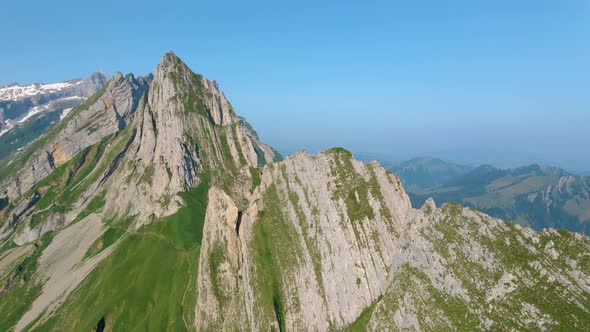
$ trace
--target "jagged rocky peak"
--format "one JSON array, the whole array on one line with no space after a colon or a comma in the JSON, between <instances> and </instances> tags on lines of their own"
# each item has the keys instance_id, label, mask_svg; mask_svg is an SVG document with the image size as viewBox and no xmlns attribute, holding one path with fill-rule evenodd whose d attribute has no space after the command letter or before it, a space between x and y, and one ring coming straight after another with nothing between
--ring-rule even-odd
<instances>
[{"instance_id":1,"label":"jagged rocky peak","mask_svg":"<svg viewBox=\"0 0 590 332\"><path fill-rule=\"evenodd\" d=\"M216 81L209 80L201 75L193 73L189 67L178 57L173 52L169 51L162 58L156 69L154 89L150 101L157 102L159 98L166 100L171 99L179 103L182 111L195 111L206 112L213 122L218 125L230 125L238 120L231 105L220 90Z\"/></svg>"},{"instance_id":2,"label":"jagged rocky peak","mask_svg":"<svg viewBox=\"0 0 590 332\"><path fill-rule=\"evenodd\" d=\"M69 222L98 196L105 202L110 217L132 215L142 222L173 213L184 203L176 193L190 190L205 179L222 188L241 205L246 201L252 185L252 170L280 157L269 147L262 143L246 121L236 116L217 84L194 73L172 53L166 53L154 74L137 78L130 74L116 73L101 90L82 105L68 114L66 118L28 148L17 155L8 163L1 166L0 171L8 175L1 187L10 206L25 206L28 214L6 212L13 220L9 228L4 227L0 232L8 231L35 213L35 201L52 192L74 190L60 187L77 182L69 178L74 177L89 164L96 163L83 182L59 209L48 210L42 223L26 227L17 233L19 243L34 240L44 233ZM67 179L47 179L50 185L36 185L62 166L68 168Z\"/></svg>"},{"instance_id":3,"label":"jagged rocky peak","mask_svg":"<svg viewBox=\"0 0 590 332\"><path fill-rule=\"evenodd\" d=\"M135 104L133 114L121 135L129 138L112 173L112 178L127 179L125 184L113 183L113 189L107 191L106 198L111 205L110 212L117 214L137 214L143 223L154 216L159 217L175 212L183 203L176 194L195 187L205 179L224 188L238 202L246 202L252 182L252 169L278 158L273 149L261 142L246 121L236 116L231 106L214 81L210 81L195 73L173 53L169 52L164 55L153 76L145 79L150 81L148 90L132 98ZM117 81L134 80L132 76L123 77L118 73L113 79Z\"/></svg>"},{"instance_id":4,"label":"jagged rocky peak","mask_svg":"<svg viewBox=\"0 0 590 332\"><path fill-rule=\"evenodd\" d=\"M432 209L436 209L436 204L433 198L428 198L425 202L423 206L422 205L422 209L427 209L425 210Z\"/></svg>"},{"instance_id":5,"label":"jagged rocky peak","mask_svg":"<svg viewBox=\"0 0 590 332\"><path fill-rule=\"evenodd\" d=\"M92 82L101 82L104 86L108 80L108 78L103 73L99 72L94 72L94 73L90 75L89 80Z\"/></svg>"},{"instance_id":6,"label":"jagged rocky peak","mask_svg":"<svg viewBox=\"0 0 590 332\"><path fill-rule=\"evenodd\" d=\"M108 77L107 77L102 73L98 72L94 72L94 73L80 83L73 86L72 89L79 92L82 96L86 97L90 97L103 87L105 86L108 81Z\"/></svg>"}]
</instances>

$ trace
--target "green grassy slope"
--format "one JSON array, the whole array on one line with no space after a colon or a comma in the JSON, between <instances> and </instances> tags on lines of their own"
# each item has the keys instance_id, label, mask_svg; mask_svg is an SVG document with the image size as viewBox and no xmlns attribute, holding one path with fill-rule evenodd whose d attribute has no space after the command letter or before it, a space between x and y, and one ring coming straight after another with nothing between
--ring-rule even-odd
<instances>
[{"instance_id":1,"label":"green grassy slope","mask_svg":"<svg viewBox=\"0 0 590 332\"><path fill-rule=\"evenodd\" d=\"M99 265L69 297L66 302L50 320L35 330L40 331L89 331L95 328L98 322L104 318L107 327L114 331L185 331L193 329L197 266L207 201L208 184L205 180L198 187L182 195L187 205L173 215L141 228L136 232L127 234L115 251Z\"/></svg>"},{"instance_id":2,"label":"green grassy slope","mask_svg":"<svg viewBox=\"0 0 590 332\"><path fill-rule=\"evenodd\" d=\"M12 274L0 281L0 285L5 286L8 277L15 276L11 282L14 286L11 290L0 297L0 331L9 331L11 327L15 325L23 314L27 312L35 298L40 294L42 285L35 281L34 276L37 270L38 260L44 249L50 244L54 234L49 232L36 243L34 252L23 260Z\"/></svg>"}]
</instances>

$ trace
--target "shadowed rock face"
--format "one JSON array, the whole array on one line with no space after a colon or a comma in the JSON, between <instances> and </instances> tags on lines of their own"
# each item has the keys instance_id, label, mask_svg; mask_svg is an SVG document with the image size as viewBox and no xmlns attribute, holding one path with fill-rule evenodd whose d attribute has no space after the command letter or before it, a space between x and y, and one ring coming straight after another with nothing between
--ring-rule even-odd
<instances>
[{"instance_id":1,"label":"shadowed rock face","mask_svg":"<svg viewBox=\"0 0 590 332\"><path fill-rule=\"evenodd\" d=\"M106 322L104 316L97 324L95 331L98 332L103 332L106 326Z\"/></svg>"},{"instance_id":2,"label":"shadowed rock face","mask_svg":"<svg viewBox=\"0 0 590 332\"><path fill-rule=\"evenodd\" d=\"M414 209L398 178L375 162L361 163L340 147L312 155L302 151L282 161L235 111L216 84L193 72L170 51L163 57L153 76L138 78L116 74L100 92L12 162L22 166L12 172L7 164L0 171L9 175L3 185L9 200L0 212L0 262L28 260L36 264L24 264L18 275L27 276L27 281L9 283L0 302L5 318L0 327L23 329L28 326L47 330L152 329L289 331L294 330L466 330L589 329L590 302L590 240L584 236L563 231L534 232L457 205L446 204L438 209L431 199L420 209ZM4 306L18 291L29 295L21 300L25 307ZM14 275L15 270L0 264L0 279ZM11 246L36 241L25 250Z\"/></svg>"}]
</instances>

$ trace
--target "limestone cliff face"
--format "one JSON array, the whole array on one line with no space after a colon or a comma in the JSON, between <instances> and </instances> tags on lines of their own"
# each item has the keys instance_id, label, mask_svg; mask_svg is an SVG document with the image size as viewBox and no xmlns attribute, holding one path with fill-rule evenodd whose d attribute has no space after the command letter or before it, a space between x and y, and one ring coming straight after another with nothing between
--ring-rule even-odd
<instances>
[{"instance_id":1,"label":"limestone cliff face","mask_svg":"<svg viewBox=\"0 0 590 332\"><path fill-rule=\"evenodd\" d=\"M209 191L208 203L203 232L203 242L201 246L201 254L198 263L197 292L198 296L195 311L195 326L198 331L223 327L227 329L248 326L248 319L245 304L245 288L242 281L243 275L241 270L242 262L240 239L236 230L237 221L241 221L241 213L231 198L220 189L213 188Z\"/></svg>"},{"instance_id":2,"label":"limestone cliff face","mask_svg":"<svg viewBox=\"0 0 590 332\"><path fill-rule=\"evenodd\" d=\"M153 82L150 87L149 96L140 102L133 123L133 138L128 150L115 177L129 179L127 184L109 192L107 197L114 203L111 207L114 213L139 215L141 221L148 221L148 217L161 217L172 213L178 209L182 203L175 195L198 185L205 178L226 191L242 204L248 199L251 182L251 169L259 167L277 157L271 148L260 142L244 120L236 116L230 104L219 90L217 83L192 72L178 57L169 51L162 59L156 70Z\"/></svg>"},{"instance_id":3,"label":"limestone cliff face","mask_svg":"<svg viewBox=\"0 0 590 332\"><path fill-rule=\"evenodd\" d=\"M396 177L375 163L364 164L355 160L344 150L334 149L315 155L300 152L278 163L269 164L261 170L261 184L255 189L247 208L239 212L230 197L217 190L210 192L200 261L196 323L198 330L234 330L247 326L252 330L438 330L480 330L586 328L590 311L590 267L587 258L590 248L590 240L583 235L553 230L537 233L457 205L447 204L438 209L430 199L420 210L411 208L408 198Z\"/></svg>"},{"instance_id":4,"label":"limestone cliff face","mask_svg":"<svg viewBox=\"0 0 590 332\"><path fill-rule=\"evenodd\" d=\"M244 326L244 320L252 330L283 329L292 330L327 330L331 328L341 328L354 321L363 310L383 294L388 285L391 266L410 208L409 200L396 177L375 163L367 164L356 161L347 151L335 149L316 155L298 153L277 164L270 164L263 168L260 185L255 189L248 208L237 218L233 202L211 205L218 195L211 196L205 225L203 249L200 259L199 285L203 290L199 292L199 303L208 304L197 308L197 320L200 328L222 328L230 330ZM229 315L238 311L233 305L244 306L247 317ZM232 291L227 293L209 291L216 288L226 291L225 280L231 280ZM214 281L208 273L212 268L218 271ZM227 313L222 321L214 319L220 313ZM217 229L216 236L208 237L210 229ZM233 228L228 224L233 221Z\"/></svg>"},{"instance_id":5,"label":"limestone cliff face","mask_svg":"<svg viewBox=\"0 0 590 332\"><path fill-rule=\"evenodd\" d=\"M395 177L376 164L364 164L357 161L345 150L333 149L314 156L302 152L276 165L270 165L262 172L262 183L255 196L256 206L248 211L242 221L245 261L247 265L244 269L253 291L249 302L253 317L259 317L252 326L263 331L277 322L275 315L267 315L272 311L270 293L262 292L261 287L275 287L272 293L282 325L289 330L340 328L351 322L386 289L391 262L410 207L409 200ZM268 278L265 272L269 269L279 273L276 279Z\"/></svg>"}]
</instances>

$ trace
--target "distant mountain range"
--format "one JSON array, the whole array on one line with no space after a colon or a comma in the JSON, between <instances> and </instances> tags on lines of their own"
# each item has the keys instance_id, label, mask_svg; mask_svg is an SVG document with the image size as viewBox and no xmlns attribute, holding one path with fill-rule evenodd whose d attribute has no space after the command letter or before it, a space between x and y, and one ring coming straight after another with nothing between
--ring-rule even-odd
<instances>
[{"instance_id":1,"label":"distant mountain range","mask_svg":"<svg viewBox=\"0 0 590 332\"><path fill-rule=\"evenodd\" d=\"M69 111L83 103L87 98L93 95L105 85L106 77L100 73L95 73L85 79L73 79L62 82L45 84L35 83L24 86L16 84L0 87L0 160L10 155L15 151L23 147L44 133L47 129L67 115Z\"/></svg>"},{"instance_id":2,"label":"distant mountain range","mask_svg":"<svg viewBox=\"0 0 590 332\"><path fill-rule=\"evenodd\" d=\"M486 164L475 168L463 166L433 158L416 158L390 168L401 180L408 192L414 206L422 204L431 196L437 204L449 202L458 202L466 206L472 207L498 218L510 220L537 230L550 227L590 234L590 177L572 174L558 167L533 165L511 169L501 169Z\"/></svg>"},{"instance_id":3,"label":"distant mountain range","mask_svg":"<svg viewBox=\"0 0 590 332\"><path fill-rule=\"evenodd\" d=\"M424 189L436 187L463 175L474 169L475 167L447 162L437 158L427 157L421 157L412 159L408 161L392 165L390 169L403 180L407 190L416 191L420 189Z\"/></svg>"}]
</instances>

